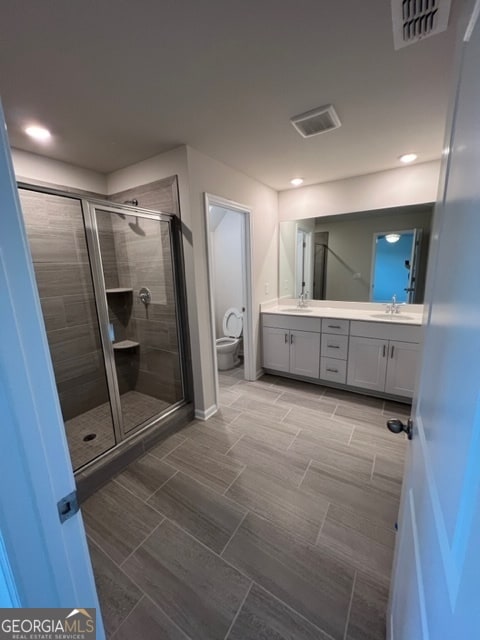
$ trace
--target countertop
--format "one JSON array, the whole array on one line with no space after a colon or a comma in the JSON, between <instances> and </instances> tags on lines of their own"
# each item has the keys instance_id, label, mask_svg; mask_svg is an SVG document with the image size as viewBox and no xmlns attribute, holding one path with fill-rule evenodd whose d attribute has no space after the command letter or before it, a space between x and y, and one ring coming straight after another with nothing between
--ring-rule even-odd
<instances>
[{"instance_id":1,"label":"countertop","mask_svg":"<svg viewBox=\"0 0 480 640\"><path fill-rule=\"evenodd\" d=\"M296 300L281 300L275 303L261 304L261 313L320 318L330 318L399 324L422 325L423 305L401 305L399 313L385 313L386 306L378 303L339 303L331 302L321 303L317 301L308 301L307 308L298 308Z\"/></svg>"}]
</instances>

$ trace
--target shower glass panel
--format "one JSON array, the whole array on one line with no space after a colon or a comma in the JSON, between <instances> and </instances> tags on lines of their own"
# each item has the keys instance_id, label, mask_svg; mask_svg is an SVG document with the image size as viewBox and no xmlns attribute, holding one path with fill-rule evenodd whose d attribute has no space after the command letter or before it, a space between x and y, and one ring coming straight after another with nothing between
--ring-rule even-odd
<instances>
[{"instance_id":1,"label":"shower glass panel","mask_svg":"<svg viewBox=\"0 0 480 640\"><path fill-rule=\"evenodd\" d=\"M19 193L35 272L66 433L73 466L76 470L112 448L116 443L108 389L84 225L80 200L47 193L20 189Z\"/></svg>"},{"instance_id":2,"label":"shower glass panel","mask_svg":"<svg viewBox=\"0 0 480 640\"><path fill-rule=\"evenodd\" d=\"M96 206L93 210L97 230L108 315L108 335L120 399L120 417L123 433L127 434L184 398L179 341L173 259L171 244L170 218L145 214L130 214L125 211Z\"/></svg>"}]
</instances>

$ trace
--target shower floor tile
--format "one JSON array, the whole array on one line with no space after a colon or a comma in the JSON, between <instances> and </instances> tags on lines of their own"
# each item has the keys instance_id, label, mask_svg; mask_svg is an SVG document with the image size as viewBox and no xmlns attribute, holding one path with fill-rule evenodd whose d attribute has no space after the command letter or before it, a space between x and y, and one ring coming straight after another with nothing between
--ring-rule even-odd
<instances>
[{"instance_id":1,"label":"shower floor tile","mask_svg":"<svg viewBox=\"0 0 480 640\"><path fill-rule=\"evenodd\" d=\"M110 449L115 445L115 438L109 402L106 402L65 422L65 427L73 468L76 470ZM134 391L129 391L121 396L121 402L125 433L127 433L146 420L166 409L169 403L151 396ZM92 435L96 435L92 440L88 437Z\"/></svg>"}]
</instances>

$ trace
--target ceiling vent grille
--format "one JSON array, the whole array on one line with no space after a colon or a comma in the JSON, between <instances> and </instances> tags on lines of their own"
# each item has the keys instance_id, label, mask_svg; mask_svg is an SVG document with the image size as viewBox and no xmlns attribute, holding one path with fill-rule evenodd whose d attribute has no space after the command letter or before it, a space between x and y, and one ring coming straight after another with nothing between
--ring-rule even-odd
<instances>
[{"instance_id":1,"label":"ceiling vent grille","mask_svg":"<svg viewBox=\"0 0 480 640\"><path fill-rule=\"evenodd\" d=\"M334 105L326 105L293 117L290 120L294 127L305 139L337 128L341 126L341 122L333 106Z\"/></svg>"},{"instance_id":2,"label":"ceiling vent grille","mask_svg":"<svg viewBox=\"0 0 480 640\"><path fill-rule=\"evenodd\" d=\"M399 49L417 42L423 39L442 32L447 29L451 5L451 0L392 0L392 17L393 23L394 45L395 49Z\"/></svg>"}]
</instances>

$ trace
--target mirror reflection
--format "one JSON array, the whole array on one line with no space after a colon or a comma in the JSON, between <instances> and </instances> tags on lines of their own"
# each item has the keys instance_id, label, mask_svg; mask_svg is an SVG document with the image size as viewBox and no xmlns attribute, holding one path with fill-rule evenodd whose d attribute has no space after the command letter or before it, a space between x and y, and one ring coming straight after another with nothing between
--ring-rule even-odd
<instances>
[{"instance_id":1,"label":"mirror reflection","mask_svg":"<svg viewBox=\"0 0 480 640\"><path fill-rule=\"evenodd\" d=\"M416 299L417 274L420 256L422 232L421 228L411 230L401 230L393 232L374 234L374 243L372 269L371 302L390 302L394 295L397 302L414 303Z\"/></svg>"},{"instance_id":2,"label":"mirror reflection","mask_svg":"<svg viewBox=\"0 0 480 640\"><path fill-rule=\"evenodd\" d=\"M433 204L421 205L298 220L287 221L280 223L279 297L297 298L303 293L306 297L321 300L388 302L395 294L397 301L419 304L423 303L427 260L433 211Z\"/></svg>"}]
</instances>

